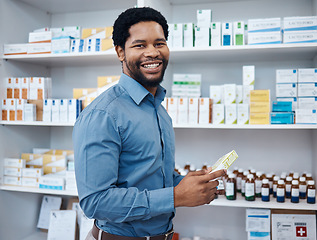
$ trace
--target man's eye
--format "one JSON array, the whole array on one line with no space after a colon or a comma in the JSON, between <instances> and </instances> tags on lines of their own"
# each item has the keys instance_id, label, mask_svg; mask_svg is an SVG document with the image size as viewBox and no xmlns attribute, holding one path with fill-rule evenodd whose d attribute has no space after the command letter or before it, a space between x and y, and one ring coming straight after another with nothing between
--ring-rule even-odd
<instances>
[{"instance_id":1,"label":"man's eye","mask_svg":"<svg viewBox=\"0 0 317 240\"><path fill-rule=\"evenodd\" d=\"M156 46L163 46L167 44L164 43L157 43Z\"/></svg>"},{"instance_id":2,"label":"man's eye","mask_svg":"<svg viewBox=\"0 0 317 240\"><path fill-rule=\"evenodd\" d=\"M145 46L141 44L140 44L138 45L134 45L135 48L141 48Z\"/></svg>"}]
</instances>

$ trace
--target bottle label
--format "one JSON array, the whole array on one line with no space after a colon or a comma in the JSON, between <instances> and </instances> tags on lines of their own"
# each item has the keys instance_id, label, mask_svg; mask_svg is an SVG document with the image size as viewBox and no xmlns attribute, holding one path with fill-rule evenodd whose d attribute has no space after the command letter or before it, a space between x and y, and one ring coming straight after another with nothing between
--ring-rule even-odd
<instances>
[{"instance_id":1,"label":"bottle label","mask_svg":"<svg viewBox=\"0 0 317 240\"><path fill-rule=\"evenodd\" d=\"M285 186L286 192L291 192L291 184L286 184Z\"/></svg>"},{"instance_id":2,"label":"bottle label","mask_svg":"<svg viewBox=\"0 0 317 240\"><path fill-rule=\"evenodd\" d=\"M307 193L307 197L313 198L314 196L315 198L316 193L315 189L308 189Z\"/></svg>"},{"instance_id":3,"label":"bottle label","mask_svg":"<svg viewBox=\"0 0 317 240\"><path fill-rule=\"evenodd\" d=\"M246 183L245 186L245 196L247 197L251 197L255 195L254 183Z\"/></svg>"},{"instance_id":4,"label":"bottle label","mask_svg":"<svg viewBox=\"0 0 317 240\"><path fill-rule=\"evenodd\" d=\"M299 191L303 193L304 191L306 194L306 189L307 189L306 185L299 185Z\"/></svg>"},{"instance_id":5,"label":"bottle label","mask_svg":"<svg viewBox=\"0 0 317 240\"><path fill-rule=\"evenodd\" d=\"M242 185L241 187L242 183L242 178L241 177L237 177L236 179L237 187L238 190L242 190L241 189Z\"/></svg>"},{"instance_id":6,"label":"bottle label","mask_svg":"<svg viewBox=\"0 0 317 240\"><path fill-rule=\"evenodd\" d=\"M277 190L277 184L273 184L273 191L276 192Z\"/></svg>"},{"instance_id":7,"label":"bottle label","mask_svg":"<svg viewBox=\"0 0 317 240\"><path fill-rule=\"evenodd\" d=\"M227 183L226 186L226 196L233 196L234 194L234 183Z\"/></svg>"},{"instance_id":8,"label":"bottle label","mask_svg":"<svg viewBox=\"0 0 317 240\"><path fill-rule=\"evenodd\" d=\"M261 195L264 196L268 196L269 194L269 188L262 188Z\"/></svg>"},{"instance_id":9,"label":"bottle label","mask_svg":"<svg viewBox=\"0 0 317 240\"><path fill-rule=\"evenodd\" d=\"M241 192L244 193L245 193L245 186L246 182L247 181L243 180L241 182Z\"/></svg>"},{"instance_id":10,"label":"bottle label","mask_svg":"<svg viewBox=\"0 0 317 240\"><path fill-rule=\"evenodd\" d=\"M219 184L217 187L218 190L223 190L224 188L224 182L222 180L218 180Z\"/></svg>"},{"instance_id":11,"label":"bottle label","mask_svg":"<svg viewBox=\"0 0 317 240\"><path fill-rule=\"evenodd\" d=\"M256 180L255 183L256 188L255 191L256 194L261 193L262 183L262 181Z\"/></svg>"},{"instance_id":12,"label":"bottle label","mask_svg":"<svg viewBox=\"0 0 317 240\"><path fill-rule=\"evenodd\" d=\"M285 189L283 188L277 188L277 196L280 197L284 197L285 195Z\"/></svg>"},{"instance_id":13,"label":"bottle label","mask_svg":"<svg viewBox=\"0 0 317 240\"><path fill-rule=\"evenodd\" d=\"M294 187L291 191L291 196L294 197L299 197L299 189L294 189Z\"/></svg>"},{"instance_id":14,"label":"bottle label","mask_svg":"<svg viewBox=\"0 0 317 240\"><path fill-rule=\"evenodd\" d=\"M269 181L269 186L271 190L273 187L273 181Z\"/></svg>"}]
</instances>

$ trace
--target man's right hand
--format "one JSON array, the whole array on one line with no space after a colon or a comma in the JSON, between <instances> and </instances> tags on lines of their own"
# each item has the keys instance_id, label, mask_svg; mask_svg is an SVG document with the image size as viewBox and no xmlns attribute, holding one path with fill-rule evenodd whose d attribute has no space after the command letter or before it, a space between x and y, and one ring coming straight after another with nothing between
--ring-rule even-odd
<instances>
[{"instance_id":1,"label":"man's right hand","mask_svg":"<svg viewBox=\"0 0 317 240\"><path fill-rule=\"evenodd\" d=\"M202 171L190 172L188 173L176 187L174 187L174 206L177 207L184 206L189 207L193 207L202 205L207 204L214 200L215 196L217 192L217 187L219 183L216 179L225 175L225 170L219 170L209 174L207 170L200 170Z\"/></svg>"}]
</instances>

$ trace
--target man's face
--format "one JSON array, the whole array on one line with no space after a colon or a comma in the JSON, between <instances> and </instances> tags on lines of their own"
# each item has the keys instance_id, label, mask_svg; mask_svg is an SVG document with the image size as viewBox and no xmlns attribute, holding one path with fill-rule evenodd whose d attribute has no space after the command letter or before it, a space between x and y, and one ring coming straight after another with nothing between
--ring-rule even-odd
<instances>
[{"instance_id":1,"label":"man's face","mask_svg":"<svg viewBox=\"0 0 317 240\"><path fill-rule=\"evenodd\" d=\"M163 30L160 24L153 21L141 22L131 26L129 30L130 36L126 41L124 50L120 47L115 47L120 60L123 64L123 72L138 82L146 88L156 87L162 82L165 70L167 66L169 58L169 52Z\"/></svg>"}]
</instances>

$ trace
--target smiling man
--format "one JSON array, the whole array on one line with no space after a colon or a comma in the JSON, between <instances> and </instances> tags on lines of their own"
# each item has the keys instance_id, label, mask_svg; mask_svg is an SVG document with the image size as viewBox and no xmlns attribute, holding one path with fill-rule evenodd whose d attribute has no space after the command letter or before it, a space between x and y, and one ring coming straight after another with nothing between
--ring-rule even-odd
<instances>
[{"instance_id":1,"label":"smiling man","mask_svg":"<svg viewBox=\"0 0 317 240\"><path fill-rule=\"evenodd\" d=\"M73 140L75 156L75 167L80 205L86 215L96 220L93 228L87 236L87 240L101 239L132 240L145 239L162 240L171 239L173 235L172 220L175 214L175 208L181 206L198 206L211 202L217 193L218 181L211 181L225 173L221 170L208 175L206 171L199 171L190 173L185 177L178 175L174 170L175 161L174 156L175 150L174 133L171 119L161 104L165 96L165 90L160 84L169 61L169 50L166 43L168 36L168 26L165 18L157 11L151 8L131 8L122 13L114 23L113 39L118 58L122 65L122 73L119 83L102 94L91 103L81 114L77 120L73 132Z\"/></svg>"}]
</instances>

